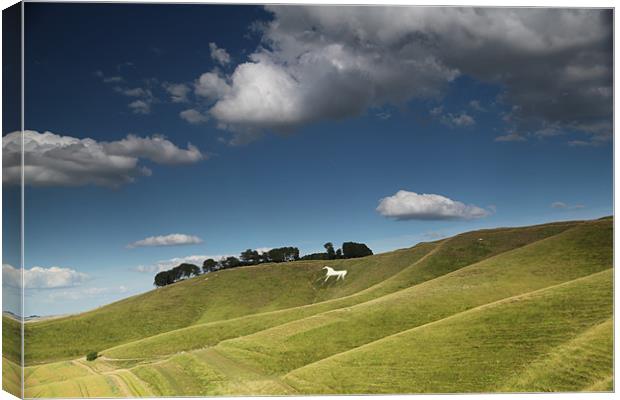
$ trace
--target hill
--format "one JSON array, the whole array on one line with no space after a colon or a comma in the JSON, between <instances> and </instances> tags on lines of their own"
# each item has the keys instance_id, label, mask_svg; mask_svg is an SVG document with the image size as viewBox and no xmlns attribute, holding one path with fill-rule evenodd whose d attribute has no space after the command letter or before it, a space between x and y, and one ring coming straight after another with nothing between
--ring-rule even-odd
<instances>
[{"instance_id":1,"label":"hill","mask_svg":"<svg viewBox=\"0 0 620 400\"><path fill-rule=\"evenodd\" d=\"M612 386L612 219L555 223L529 227L482 230L379 255L357 259L329 261L329 266L350 271L345 281L323 284L321 268L326 261L302 261L225 270L184 281L112 304L84 314L26 323L26 395L33 397L254 394L470 392L474 391L610 390ZM103 356L89 363L81 357L93 349Z\"/></svg>"}]
</instances>

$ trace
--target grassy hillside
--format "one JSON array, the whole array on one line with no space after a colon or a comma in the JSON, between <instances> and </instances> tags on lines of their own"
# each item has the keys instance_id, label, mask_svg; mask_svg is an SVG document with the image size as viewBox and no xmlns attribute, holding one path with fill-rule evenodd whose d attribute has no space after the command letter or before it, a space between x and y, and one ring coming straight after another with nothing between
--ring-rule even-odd
<instances>
[{"instance_id":1,"label":"grassy hillside","mask_svg":"<svg viewBox=\"0 0 620 400\"><path fill-rule=\"evenodd\" d=\"M2 347L3 351L2 370L2 389L18 397L21 397L21 388L22 372L19 366L21 363L21 322L8 315L3 314L2 335Z\"/></svg>"},{"instance_id":2,"label":"grassy hillside","mask_svg":"<svg viewBox=\"0 0 620 400\"><path fill-rule=\"evenodd\" d=\"M12 394L17 397L22 397L21 383L22 377L22 371L18 363L13 362L3 356L2 361L2 389L7 392Z\"/></svg>"},{"instance_id":3,"label":"grassy hillside","mask_svg":"<svg viewBox=\"0 0 620 400\"><path fill-rule=\"evenodd\" d=\"M375 393L450 392L525 391L539 390L550 387L538 381L531 385L506 382L507 378L521 374L531 363L549 359L557 346L563 345L593 328L608 322L612 315L612 271L608 270L584 278L479 307L390 337L302 368L286 376L290 383L304 392L317 393ZM584 374L577 379L571 389L585 389L600 378L597 370L587 366ZM612 364L610 356L604 363L606 372L610 373ZM606 346L604 353L612 355L611 347ZM554 390L567 390L564 386L557 388L554 380ZM587 357L575 355L583 363ZM364 380L372 375L372 385ZM569 376L555 371L560 377ZM547 370L548 375L555 373ZM532 368L540 370L538 365Z\"/></svg>"},{"instance_id":4,"label":"grassy hillside","mask_svg":"<svg viewBox=\"0 0 620 400\"><path fill-rule=\"evenodd\" d=\"M284 373L340 352L348 350L400 331L441 319L468 309L584 276L610 268L612 261L610 235L596 224L585 224L550 238L488 259L427 282L354 306L299 320L237 339L224 342L219 348L224 352L268 373Z\"/></svg>"},{"instance_id":5,"label":"grassy hillside","mask_svg":"<svg viewBox=\"0 0 620 400\"><path fill-rule=\"evenodd\" d=\"M435 277L481 259L558 233L575 225L574 221L523 228L486 230L463 234L441 242L423 243L413 247L359 259L320 261L300 261L291 263L271 264L220 271L135 296L89 312L70 317L27 323L25 337L26 346L25 359L27 365L78 357L92 350L96 351L197 324L228 320L237 317L314 304L321 304L303 311L303 316L296 310L260 318L250 317L254 325L246 325L247 321L215 324L217 340L234 337L239 334L247 334L304 316L359 303ZM345 282L323 281L321 268L327 263L337 269L346 269L348 273ZM414 268L407 268L432 251L437 252ZM343 302L320 303L342 298ZM129 318L134 322L129 326L125 323ZM183 351L196 347L182 346Z\"/></svg>"},{"instance_id":6,"label":"grassy hillside","mask_svg":"<svg viewBox=\"0 0 620 400\"><path fill-rule=\"evenodd\" d=\"M46 362L26 368L27 397L283 394L334 393L418 393L422 392L611 390L612 386L612 219L472 232L402 250L361 259L328 262L337 269L349 269L346 282L322 284L320 269L326 261L265 265L222 271L160 289L78 316L27 324L27 358L31 364ZM104 356L91 363L81 358L91 347ZM138 328L136 320L149 322ZM188 309L177 307L185 301ZM165 324L169 316L175 323Z\"/></svg>"},{"instance_id":7,"label":"grassy hillside","mask_svg":"<svg viewBox=\"0 0 620 400\"><path fill-rule=\"evenodd\" d=\"M30 323L26 324L25 340L26 346L26 364L79 357L92 350L99 350L199 323L229 319L245 315L282 309L313 303L325 298L334 298L360 288L365 288L386 278L420 258L433 248L433 244L422 244L409 249L359 259L343 260L328 263L348 270L349 274L344 282L323 284L321 270L326 261L300 261L292 263L270 264L219 271L177 283L126 299L92 311L74 316Z\"/></svg>"},{"instance_id":8,"label":"grassy hillside","mask_svg":"<svg viewBox=\"0 0 620 400\"><path fill-rule=\"evenodd\" d=\"M133 357L137 358L159 356L215 345L222 340L247 335L259 331L266 335L272 334L265 329L275 326L281 325L280 330L288 331L290 329L286 322L300 320L299 324L308 324L303 318L332 310L341 310L331 314L336 321L340 321L340 314L346 313L348 317L352 315L348 307L374 299L389 293L397 292L401 287L407 287L457 269L472 262L483 259L509 249L516 248L562 231L571 225L550 225L525 229L503 230L490 230L460 235L441 243L425 256L390 278L354 295L305 307L299 307L273 313L261 314L239 319L194 326L160 335L108 350L104 354L112 358ZM409 309L409 303L402 303L403 307L397 307L384 313L381 309L377 314L384 318L392 313L396 316L392 320L395 329L401 328L403 323L402 319L408 311L402 312L401 308ZM357 321L359 326L351 326L351 336L361 335L370 340L373 336L365 332L366 320L368 316L364 314ZM289 362L297 355L283 355ZM284 337L280 331L276 331L275 336ZM343 329L338 325L334 325L334 330ZM433 307L436 300L432 299L429 303ZM321 353L312 352L317 356Z\"/></svg>"}]
</instances>

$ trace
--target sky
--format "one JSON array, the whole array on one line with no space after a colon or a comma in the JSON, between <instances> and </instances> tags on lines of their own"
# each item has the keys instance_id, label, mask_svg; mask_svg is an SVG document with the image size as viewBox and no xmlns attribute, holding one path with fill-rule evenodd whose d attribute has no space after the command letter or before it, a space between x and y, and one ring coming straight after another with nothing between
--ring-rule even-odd
<instances>
[{"instance_id":1,"label":"sky","mask_svg":"<svg viewBox=\"0 0 620 400\"><path fill-rule=\"evenodd\" d=\"M25 20L25 304L24 315L56 315L83 311L152 289L154 273L186 261L200 265L205 258L235 255L248 248L299 247L302 254L321 251L325 242L363 241L377 254L480 228L529 225L551 221L596 218L612 214L612 13L608 10L385 7L78 4L26 3ZM3 213L3 309L16 312L20 262L13 232L19 225L19 212ZM3 202L19 199L20 126L3 117Z\"/></svg>"}]
</instances>

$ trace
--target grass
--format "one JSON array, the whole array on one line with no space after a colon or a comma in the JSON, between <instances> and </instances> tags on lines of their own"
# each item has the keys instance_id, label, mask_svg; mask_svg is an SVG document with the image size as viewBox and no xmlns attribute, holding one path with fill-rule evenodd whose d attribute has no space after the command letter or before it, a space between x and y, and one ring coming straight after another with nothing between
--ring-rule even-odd
<instances>
[{"instance_id":1,"label":"grass","mask_svg":"<svg viewBox=\"0 0 620 400\"><path fill-rule=\"evenodd\" d=\"M21 380L22 382L22 370L19 365L19 363L15 363L11 361L7 358L3 356L2 359L2 389L7 392L12 394L17 397L22 398Z\"/></svg>"},{"instance_id":2,"label":"grass","mask_svg":"<svg viewBox=\"0 0 620 400\"><path fill-rule=\"evenodd\" d=\"M375 257L370 257L365 261L372 262L373 269L378 271L382 269L378 261L386 265L399 260L398 266L399 272L376 284L354 294L305 306L248 316L236 319L195 325L112 348L104 352L105 356L116 358L135 358L154 357L211 346L227 339L244 336L276 326L328 311L356 305L436 277L482 259L516 248L559 233L575 225L575 223L559 223L525 228L488 230L462 234L441 243L430 243L417 246L411 250L402 250ZM405 268L402 267L403 260L412 264ZM345 264L338 268L346 268ZM353 282L357 282L354 275ZM347 287L356 286L355 283Z\"/></svg>"},{"instance_id":3,"label":"grass","mask_svg":"<svg viewBox=\"0 0 620 400\"><path fill-rule=\"evenodd\" d=\"M148 386L128 370L111 366L99 361L88 362L83 360L63 361L26 368L25 378L27 383L25 393L25 397L58 397L62 398L81 397L139 397L152 396L153 393Z\"/></svg>"},{"instance_id":4,"label":"grass","mask_svg":"<svg viewBox=\"0 0 620 400\"><path fill-rule=\"evenodd\" d=\"M2 389L18 397L22 397L21 392L22 371L20 367L21 361L21 322L7 315L2 315L2 352L3 356L2 361Z\"/></svg>"},{"instance_id":5,"label":"grass","mask_svg":"<svg viewBox=\"0 0 620 400\"><path fill-rule=\"evenodd\" d=\"M349 269L346 282L322 284L320 269L326 261L273 264L222 271L118 302L81 315L27 324L27 397L92 397L177 396L342 393L412 393L431 392L611 390L612 386L612 219L593 221L549 224L532 227L483 230L363 259L329 262L335 269ZM90 363L82 359L87 350L97 350L103 356ZM133 326L147 320L146 326Z\"/></svg>"},{"instance_id":6,"label":"grass","mask_svg":"<svg viewBox=\"0 0 620 400\"><path fill-rule=\"evenodd\" d=\"M64 318L28 323L25 330L26 365L80 357L90 351L98 351L118 345L189 326L196 323L204 323L310 304L325 298L333 298L374 284L397 272L428 252L432 246L423 244L413 248L365 258L337 261L338 267L350 270L345 282L322 283L320 270L326 261L317 261L271 264L220 271L178 283L123 300L89 312Z\"/></svg>"},{"instance_id":7,"label":"grass","mask_svg":"<svg viewBox=\"0 0 620 400\"><path fill-rule=\"evenodd\" d=\"M305 393L421 393L523 391L523 385L502 385L508 378L520 373L530 364L541 358L545 358L559 346L591 328L608 320L612 314L612 271L608 270L591 276L458 314L435 323L425 325L300 369L286 376L288 382ZM593 371L585 366L585 373L578 381L577 388L583 389L591 384ZM610 357L604 364L607 373L611 372L613 364ZM525 391L540 389L535 386L526 386ZM605 347L604 352L612 355L612 347ZM553 384L553 390L565 390L563 386L557 387Z\"/></svg>"},{"instance_id":8,"label":"grass","mask_svg":"<svg viewBox=\"0 0 620 400\"><path fill-rule=\"evenodd\" d=\"M610 367L613 363L613 320L610 318L592 327L571 340L561 344L539 359L531 364L508 382L505 386L506 390L521 391L534 391L547 392L555 390L564 391L595 390L590 388L602 385L602 390L613 390L610 372Z\"/></svg>"},{"instance_id":9,"label":"grass","mask_svg":"<svg viewBox=\"0 0 620 400\"><path fill-rule=\"evenodd\" d=\"M585 224L555 236L483 261L421 284L358 305L321 314L313 317L302 319L251 335L223 342L219 346L225 353L263 370L267 373L284 373L312 362L381 338L399 331L435 321L480 305L574 279L610 268L612 264L611 235L596 224Z\"/></svg>"},{"instance_id":10,"label":"grass","mask_svg":"<svg viewBox=\"0 0 620 400\"><path fill-rule=\"evenodd\" d=\"M18 364L21 363L21 322L7 315L2 315L2 354L13 362Z\"/></svg>"}]
</instances>

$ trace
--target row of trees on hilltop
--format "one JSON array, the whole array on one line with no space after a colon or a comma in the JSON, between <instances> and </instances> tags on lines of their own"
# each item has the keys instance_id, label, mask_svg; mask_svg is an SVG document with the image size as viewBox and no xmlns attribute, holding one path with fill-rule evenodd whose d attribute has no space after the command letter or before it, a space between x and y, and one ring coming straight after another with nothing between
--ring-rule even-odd
<instances>
[{"instance_id":1,"label":"row of trees on hilltop","mask_svg":"<svg viewBox=\"0 0 620 400\"><path fill-rule=\"evenodd\" d=\"M193 264L183 263L178 266L168 270L157 273L154 279L154 285L159 287L167 285L178 281L184 279L199 275L201 271L199 267Z\"/></svg>"},{"instance_id":2,"label":"row of trees on hilltop","mask_svg":"<svg viewBox=\"0 0 620 400\"><path fill-rule=\"evenodd\" d=\"M341 249L334 249L333 243L329 242L324 245L326 251L323 253L314 253L306 255L300 258L300 253L298 247L287 247L275 248L265 252L259 252L258 250L248 249L242 252L239 257L230 256L219 260L208 259L203 262L202 270L197 266L192 264L184 263L171 269L157 273L154 280L154 285L160 287L168 285L184 279L219 270L247 266L256 265L264 263L276 263L289 262L301 260L327 260L366 257L373 254L372 250L362 243L348 242L344 242Z\"/></svg>"},{"instance_id":3,"label":"row of trees on hilltop","mask_svg":"<svg viewBox=\"0 0 620 400\"><path fill-rule=\"evenodd\" d=\"M300 260L324 260L343 259L365 257L373 254L372 250L369 247L362 243L348 242L344 242L341 249L334 249L332 242L328 242L323 245L326 250L324 253L314 253L303 256Z\"/></svg>"}]
</instances>

